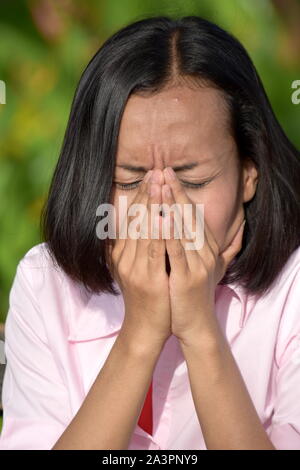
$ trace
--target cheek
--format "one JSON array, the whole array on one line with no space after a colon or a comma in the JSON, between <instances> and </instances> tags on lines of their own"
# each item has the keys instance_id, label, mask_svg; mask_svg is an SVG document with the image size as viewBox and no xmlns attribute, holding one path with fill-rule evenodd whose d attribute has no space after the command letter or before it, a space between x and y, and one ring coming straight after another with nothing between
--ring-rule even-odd
<instances>
[{"instance_id":1,"label":"cheek","mask_svg":"<svg viewBox=\"0 0 300 470\"><path fill-rule=\"evenodd\" d=\"M227 184L219 184L218 186L209 188L206 191L202 190L197 191L197 196L195 191L190 190L188 195L194 203L200 203L204 204L204 216L205 222L221 249L223 248L227 241L227 235L230 230L230 228L234 223L240 211L243 208L242 201L237 198L237 191L234 190L234 185L230 186Z\"/></svg>"}]
</instances>

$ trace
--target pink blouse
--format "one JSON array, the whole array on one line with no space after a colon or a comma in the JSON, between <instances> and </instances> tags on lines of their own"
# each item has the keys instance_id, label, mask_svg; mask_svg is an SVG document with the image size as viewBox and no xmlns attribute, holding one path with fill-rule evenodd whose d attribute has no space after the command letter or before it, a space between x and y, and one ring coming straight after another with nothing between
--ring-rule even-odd
<instances>
[{"instance_id":1,"label":"pink blouse","mask_svg":"<svg viewBox=\"0 0 300 470\"><path fill-rule=\"evenodd\" d=\"M76 414L109 354L121 328L124 316L124 305L122 295L116 297L110 294L92 295L87 293L80 284L75 283L61 270L54 267L45 249L45 243L40 243L29 250L18 264L9 299L9 308L5 325L5 353L6 365L3 384L2 399L4 412L2 433L0 437L0 449L51 449ZM216 286L215 311L223 332L227 339L261 421L272 442L277 449L300 449L300 246L291 256L275 282L270 293L262 297L248 295L240 285ZM137 424L132 435L128 449L202 450L206 448L192 397L186 364L176 337L172 335L167 340L156 364L153 376L153 436Z\"/></svg>"}]
</instances>

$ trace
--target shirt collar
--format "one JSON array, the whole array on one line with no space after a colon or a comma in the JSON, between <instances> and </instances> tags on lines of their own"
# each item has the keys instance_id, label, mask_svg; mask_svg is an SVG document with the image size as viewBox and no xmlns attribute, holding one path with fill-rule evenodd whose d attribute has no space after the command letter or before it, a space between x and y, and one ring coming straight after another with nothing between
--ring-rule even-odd
<instances>
[{"instance_id":1,"label":"shirt collar","mask_svg":"<svg viewBox=\"0 0 300 470\"><path fill-rule=\"evenodd\" d=\"M237 282L232 282L224 285L218 284L216 289L226 289L230 291L231 295L235 296L239 300L241 305L239 325L240 328L243 328L249 315L251 311L251 308L249 308L249 297L254 298L247 290L244 286Z\"/></svg>"}]
</instances>

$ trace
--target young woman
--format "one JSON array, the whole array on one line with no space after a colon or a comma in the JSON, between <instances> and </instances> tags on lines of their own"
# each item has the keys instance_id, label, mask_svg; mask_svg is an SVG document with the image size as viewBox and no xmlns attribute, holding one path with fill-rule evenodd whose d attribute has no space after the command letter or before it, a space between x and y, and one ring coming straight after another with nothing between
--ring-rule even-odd
<instances>
[{"instance_id":1,"label":"young woman","mask_svg":"<svg viewBox=\"0 0 300 470\"><path fill-rule=\"evenodd\" d=\"M6 366L3 388L4 420L0 448L6 449L300 449L300 308L300 156L284 133L274 115L257 72L244 48L235 38L211 22L195 16L174 19L167 17L146 18L124 27L105 42L87 66L77 87L61 152L41 219L44 241L30 249L18 264L10 295L10 306L5 325ZM111 201L120 214L120 196L127 196L128 208L137 202L147 208L147 217L153 204L204 205L204 227L202 248L186 250L188 236L164 238L161 231L162 215L155 219L160 229L158 238L122 238L118 235L112 242L97 237L98 206Z\"/></svg>"}]
</instances>

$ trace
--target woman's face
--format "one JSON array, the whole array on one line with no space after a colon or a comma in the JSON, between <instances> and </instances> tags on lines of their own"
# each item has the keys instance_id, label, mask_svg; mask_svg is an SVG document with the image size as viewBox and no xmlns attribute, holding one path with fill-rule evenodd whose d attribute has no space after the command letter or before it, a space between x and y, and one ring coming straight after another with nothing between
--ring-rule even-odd
<instances>
[{"instance_id":1,"label":"woman's face","mask_svg":"<svg viewBox=\"0 0 300 470\"><path fill-rule=\"evenodd\" d=\"M128 184L140 181L148 170L156 168L162 170L169 165L173 168L192 202L204 204L204 217L218 244L221 251L229 245L244 217L243 202L249 201L255 194L257 179L257 170L250 160L243 168L238 158L236 144L229 130L229 115L222 96L218 90L211 88L192 88L184 86L167 89L155 95L147 96L130 95L122 118L118 141L116 165L114 178L113 203L118 216L118 199L120 195L127 196L127 206L131 204L138 190L138 183L135 189L122 189L118 184ZM198 188L188 188L187 183L207 183L203 186ZM189 164L191 168L175 169Z\"/></svg>"}]
</instances>

